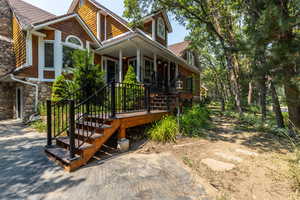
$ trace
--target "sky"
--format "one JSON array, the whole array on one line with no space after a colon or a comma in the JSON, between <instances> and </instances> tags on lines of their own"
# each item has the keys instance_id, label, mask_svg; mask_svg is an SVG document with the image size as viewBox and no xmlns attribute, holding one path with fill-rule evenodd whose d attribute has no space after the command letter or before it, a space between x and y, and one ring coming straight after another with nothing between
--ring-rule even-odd
<instances>
[{"instance_id":1,"label":"sky","mask_svg":"<svg viewBox=\"0 0 300 200\"><path fill-rule=\"evenodd\" d=\"M72 1L73 0L23 0L49 12L56 15L61 15L66 14L69 7ZM169 44L172 44L177 43L183 41L188 32L187 31L184 26L178 24L175 20L170 17L171 22L173 29L173 33L169 34ZM100 3L106 7L120 16L122 16L122 15L124 8L123 4L123 0L96 0Z\"/></svg>"}]
</instances>

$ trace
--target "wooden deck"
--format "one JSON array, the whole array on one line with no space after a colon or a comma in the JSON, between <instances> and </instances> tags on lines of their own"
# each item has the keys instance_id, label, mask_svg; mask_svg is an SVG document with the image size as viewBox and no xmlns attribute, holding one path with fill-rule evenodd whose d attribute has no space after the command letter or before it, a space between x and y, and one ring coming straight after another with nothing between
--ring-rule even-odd
<instances>
[{"instance_id":1,"label":"wooden deck","mask_svg":"<svg viewBox=\"0 0 300 200\"><path fill-rule=\"evenodd\" d=\"M131 113L117 114L115 120L119 120L120 125L119 134L119 139L127 137L126 136L126 129L129 128L138 126L151 123L155 121L159 120L164 116L169 114L169 111L155 110L149 113L145 111L146 112L135 112Z\"/></svg>"}]
</instances>

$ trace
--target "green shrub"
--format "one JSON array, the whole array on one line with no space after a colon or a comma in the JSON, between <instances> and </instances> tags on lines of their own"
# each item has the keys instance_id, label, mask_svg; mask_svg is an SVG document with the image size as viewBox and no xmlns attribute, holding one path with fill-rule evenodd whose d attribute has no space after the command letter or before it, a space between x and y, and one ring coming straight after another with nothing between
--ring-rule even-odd
<instances>
[{"instance_id":1,"label":"green shrub","mask_svg":"<svg viewBox=\"0 0 300 200\"><path fill-rule=\"evenodd\" d=\"M179 129L177 121L175 117L173 116L166 116L161 120L156 123L152 128L147 131L147 134L150 139L155 141L167 143L165 142L174 142L176 141L176 137L179 132Z\"/></svg>"},{"instance_id":2,"label":"green shrub","mask_svg":"<svg viewBox=\"0 0 300 200\"><path fill-rule=\"evenodd\" d=\"M38 114L42 116L46 116L47 115L47 111L46 102L40 102L38 105Z\"/></svg>"},{"instance_id":3,"label":"green shrub","mask_svg":"<svg viewBox=\"0 0 300 200\"><path fill-rule=\"evenodd\" d=\"M204 136L204 134L203 130L209 128L210 124L209 119L210 121L210 114L207 108L199 105L194 105L193 107L188 110L181 116L180 121L180 128L182 133L187 136Z\"/></svg>"},{"instance_id":4,"label":"green shrub","mask_svg":"<svg viewBox=\"0 0 300 200\"><path fill-rule=\"evenodd\" d=\"M51 100L55 102L62 100L66 98L70 95L71 91L69 89L70 84L68 80L66 79L64 75L59 75L55 80L52 87L52 95Z\"/></svg>"}]
</instances>

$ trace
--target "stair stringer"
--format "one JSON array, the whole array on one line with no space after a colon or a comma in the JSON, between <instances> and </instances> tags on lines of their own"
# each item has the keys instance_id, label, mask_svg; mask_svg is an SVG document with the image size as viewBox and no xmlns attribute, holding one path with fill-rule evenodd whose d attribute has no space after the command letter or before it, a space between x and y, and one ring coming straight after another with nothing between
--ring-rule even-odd
<instances>
[{"instance_id":1,"label":"stair stringer","mask_svg":"<svg viewBox=\"0 0 300 200\"><path fill-rule=\"evenodd\" d=\"M88 149L84 150L82 154L81 159L72 161L70 165L69 166L65 166L65 169L70 172L75 170L82 166L87 164L87 163L102 146L119 128L121 124L119 119L116 119L111 122L111 127L109 128L105 128L103 131L103 136L99 138L94 140L92 144L93 144L93 147Z\"/></svg>"}]
</instances>

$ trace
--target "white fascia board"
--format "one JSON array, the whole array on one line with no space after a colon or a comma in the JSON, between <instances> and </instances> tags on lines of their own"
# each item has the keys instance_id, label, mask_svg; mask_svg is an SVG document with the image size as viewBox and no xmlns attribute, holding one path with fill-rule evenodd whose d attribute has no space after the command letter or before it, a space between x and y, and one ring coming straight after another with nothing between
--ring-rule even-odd
<instances>
[{"instance_id":1,"label":"white fascia board","mask_svg":"<svg viewBox=\"0 0 300 200\"><path fill-rule=\"evenodd\" d=\"M132 32L134 31L129 27L127 26L129 25L127 25L122 22L117 18L112 15L108 12L103 9L103 7L101 7L93 2L94 1L89 0L90 4L91 3L96 7L102 11L106 12L105 13L113 18L127 28Z\"/></svg>"},{"instance_id":2,"label":"white fascia board","mask_svg":"<svg viewBox=\"0 0 300 200\"><path fill-rule=\"evenodd\" d=\"M48 26L52 24L56 23L72 18L76 16L78 14L71 14L73 15L69 15L55 20L52 20L48 22L42 24L36 25L38 26L33 26L33 30L37 30L42 28L46 26Z\"/></svg>"}]
</instances>

